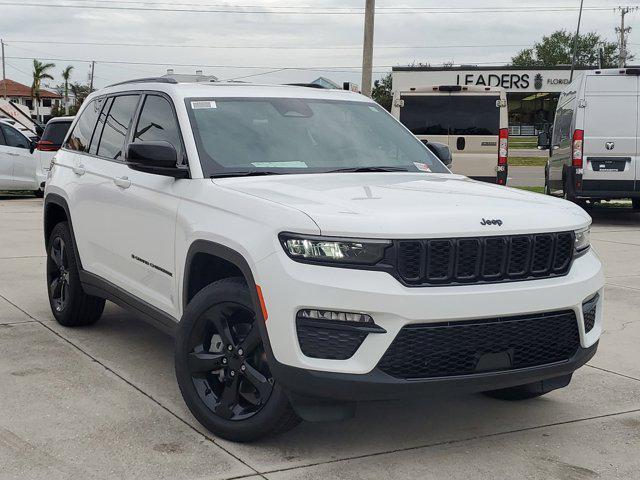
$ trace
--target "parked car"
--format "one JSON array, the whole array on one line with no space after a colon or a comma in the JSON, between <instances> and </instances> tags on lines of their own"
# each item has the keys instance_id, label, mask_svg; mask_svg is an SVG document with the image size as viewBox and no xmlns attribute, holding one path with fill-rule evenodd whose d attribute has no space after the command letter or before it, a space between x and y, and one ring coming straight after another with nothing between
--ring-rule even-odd
<instances>
[{"instance_id":1,"label":"parked car","mask_svg":"<svg viewBox=\"0 0 640 480\"><path fill-rule=\"evenodd\" d=\"M44 231L47 255L47 289L54 318L69 328L98 321L108 298L175 336L175 372L184 400L196 419L216 435L241 442L291 429L299 420L336 420L352 416L357 402L478 391L500 399L518 400L536 397L569 384L573 372L594 356L602 330L603 276L601 263L589 243L590 218L584 210L563 200L475 181L451 173L426 146L371 99L348 91L240 84L182 84L166 79L147 79L111 86L89 95L53 162L45 192Z\"/></svg>"},{"instance_id":2,"label":"parked car","mask_svg":"<svg viewBox=\"0 0 640 480\"><path fill-rule=\"evenodd\" d=\"M503 89L494 87L463 86L455 85L438 85L412 88L405 91L395 91L393 95L392 114L404 124L418 138L448 145L452 151L453 171L478 180L506 185L508 172L508 113L506 95Z\"/></svg>"},{"instance_id":3,"label":"parked car","mask_svg":"<svg viewBox=\"0 0 640 480\"><path fill-rule=\"evenodd\" d=\"M45 127L41 138L36 144L34 153L37 160L37 166L40 170L39 174L45 179L52 160L56 153L60 148L73 120L73 116L52 117L48 122Z\"/></svg>"},{"instance_id":4,"label":"parked car","mask_svg":"<svg viewBox=\"0 0 640 480\"><path fill-rule=\"evenodd\" d=\"M552 134L543 133L538 136L538 147L549 150L549 157L545 171L545 189L547 194L560 195L569 200L576 201L628 198L632 199L634 209L640 209L640 166L639 123L639 82L640 68L617 68L589 71L578 77L561 92L556 111Z\"/></svg>"},{"instance_id":5,"label":"parked car","mask_svg":"<svg viewBox=\"0 0 640 480\"><path fill-rule=\"evenodd\" d=\"M33 154L37 137L33 136L28 136L6 120L0 120L0 190L32 190L36 196L43 196L43 190L41 186L44 181L44 177L38 173L35 156Z\"/></svg>"}]
</instances>

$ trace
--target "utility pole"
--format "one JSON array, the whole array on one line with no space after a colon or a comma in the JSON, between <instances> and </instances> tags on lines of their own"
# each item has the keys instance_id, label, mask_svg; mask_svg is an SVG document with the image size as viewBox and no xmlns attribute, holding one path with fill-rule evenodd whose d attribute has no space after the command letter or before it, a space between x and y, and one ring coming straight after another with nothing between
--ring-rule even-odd
<instances>
[{"instance_id":1,"label":"utility pole","mask_svg":"<svg viewBox=\"0 0 640 480\"><path fill-rule=\"evenodd\" d=\"M1 38L0 40L2 59L2 70L3 88L4 92L3 93L3 97L6 101L7 97L7 87L6 76L5 59L5 55L4 42Z\"/></svg>"},{"instance_id":2,"label":"utility pole","mask_svg":"<svg viewBox=\"0 0 640 480\"><path fill-rule=\"evenodd\" d=\"M638 10L638 7L619 7L615 10L619 10L621 14L621 26L616 28L616 31L619 35L619 46L618 67L622 68L626 65L627 51L627 42L626 35L631 31L631 27L625 27L625 16L632 11Z\"/></svg>"},{"instance_id":3,"label":"utility pole","mask_svg":"<svg viewBox=\"0 0 640 480\"><path fill-rule=\"evenodd\" d=\"M583 8L583 4L584 0L581 0L579 13L578 22L573 44L573 48L571 64L570 79L568 80L572 83L574 71L577 52L579 40L579 35L580 29L581 19Z\"/></svg>"},{"instance_id":4,"label":"utility pole","mask_svg":"<svg viewBox=\"0 0 640 480\"><path fill-rule=\"evenodd\" d=\"M372 89L373 48L374 28L375 6L375 0L366 0L365 13L363 50L362 73L362 94L371 97Z\"/></svg>"},{"instance_id":5,"label":"utility pole","mask_svg":"<svg viewBox=\"0 0 640 480\"><path fill-rule=\"evenodd\" d=\"M95 61L93 61L91 62L90 81L90 93L93 91L94 77Z\"/></svg>"}]
</instances>

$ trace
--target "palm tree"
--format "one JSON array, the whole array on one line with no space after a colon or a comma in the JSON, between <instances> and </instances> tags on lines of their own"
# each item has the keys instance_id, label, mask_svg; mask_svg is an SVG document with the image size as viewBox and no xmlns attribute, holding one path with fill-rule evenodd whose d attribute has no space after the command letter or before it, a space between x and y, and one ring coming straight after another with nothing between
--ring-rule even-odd
<instances>
[{"instance_id":1,"label":"palm tree","mask_svg":"<svg viewBox=\"0 0 640 480\"><path fill-rule=\"evenodd\" d=\"M32 99L35 99L36 107L36 117L39 122L40 120L39 110L40 98L40 91L41 81L44 79L48 79L53 80L53 77L47 72L56 65L52 63L43 63L35 59L33 61L33 81L32 85L31 90Z\"/></svg>"},{"instance_id":2,"label":"palm tree","mask_svg":"<svg viewBox=\"0 0 640 480\"><path fill-rule=\"evenodd\" d=\"M64 99L65 115L69 115L69 104L68 106L69 98L68 94L69 92L69 81L72 71L74 67L69 64L62 72L62 77L64 81Z\"/></svg>"}]
</instances>

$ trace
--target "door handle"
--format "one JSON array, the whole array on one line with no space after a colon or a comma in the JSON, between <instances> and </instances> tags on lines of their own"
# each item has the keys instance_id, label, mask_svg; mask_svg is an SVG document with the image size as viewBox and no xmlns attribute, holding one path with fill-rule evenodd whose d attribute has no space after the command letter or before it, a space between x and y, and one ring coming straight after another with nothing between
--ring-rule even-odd
<instances>
[{"instance_id":1,"label":"door handle","mask_svg":"<svg viewBox=\"0 0 640 480\"><path fill-rule=\"evenodd\" d=\"M73 171L76 175L81 176L85 174L86 172L85 166L82 164L78 164L80 165L74 165L72 168Z\"/></svg>"},{"instance_id":2,"label":"door handle","mask_svg":"<svg viewBox=\"0 0 640 480\"><path fill-rule=\"evenodd\" d=\"M125 189L130 187L131 183L131 181L128 177L124 176L122 177L115 177L113 180L115 184L116 185L121 188Z\"/></svg>"}]
</instances>

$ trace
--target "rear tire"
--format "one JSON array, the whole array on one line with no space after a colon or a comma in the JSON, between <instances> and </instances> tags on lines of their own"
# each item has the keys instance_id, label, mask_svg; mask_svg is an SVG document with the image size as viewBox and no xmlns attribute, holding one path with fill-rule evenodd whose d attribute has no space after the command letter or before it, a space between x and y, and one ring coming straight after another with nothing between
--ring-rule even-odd
<instances>
[{"instance_id":1,"label":"rear tire","mask_svg":"<svg viewBox=\"0 0 640 480\"><path fill-rule=\"evenodd\" d=\"M575 203L576 199L574 193L572 189L570 191L569 185L566 179L563 182L563 198L568 201Z\"/></svg>"},{"instance_id":2,"label":"rear tire","mask_svg":"<svg viewBox=\"0 0 640 480\"><path fill-rule=\"evenodd\" d=\"M194 417L206 428L219 437L238 442L245 442L285 432L298 424L300 420L292 408L284 391L270 373L252 300L246 282L241 278L235 277L220 280L202 289L189 303L180 322L176 339L175 358L176 377L184 400Z\"/></svg>"},{"instance_id":3,"label":"rear tire","mask_svg":"<svg viewBox=\"0 0 640 480\"><path fill-rule=\"evenodd\" d=\"M552 195L549 181L548 171L545 167L545 175L544 194L547 195Z\"/></svg>"},{"instance_id":4,"label":"rear tire","mask_svg":"<svg viewBox=\"0 0 640 480\"><path fill-rule=\"evenodd\" d=\"M67 222L62 222L55 225L49 238L47 256L46 272L48 296L52 312L56 320L62 325L72 327L94 324L100 317L104 308L105 300L85 293L81 285L76 257L75 245Z\"/></svg>"},{"instance_id":5,"label":"rear tire","mask_svg":"<svg viewBox=\"0 0 640 480\"><path fill-rule=\"evenodd\" d=\"M35 197L39 198L43 198L44 196L44 191L40 189L33 191Z\"/></svg>"},{"instance_id":6,"label":"rear tire","mask_svg":"<svg viewBox=\"0 0 640 480\"><path fill-rule=\"evenodd\" d=\"M493 398L508 401L520 401L535 398L546 394L554 390L565 387L570 383L572 375L568 375L523 385L507 388L483 392L484 395Z\"/></svg>"}]
</instances>

